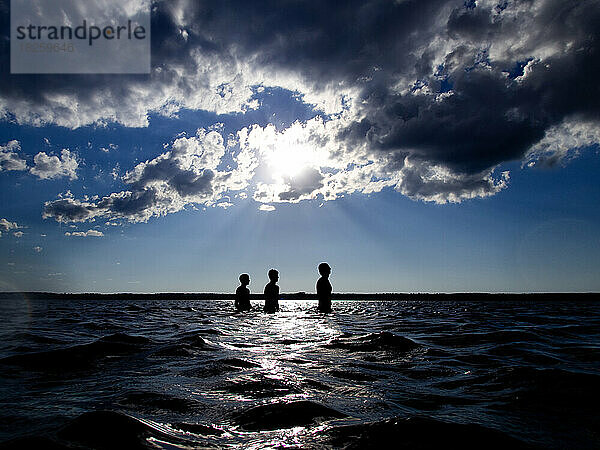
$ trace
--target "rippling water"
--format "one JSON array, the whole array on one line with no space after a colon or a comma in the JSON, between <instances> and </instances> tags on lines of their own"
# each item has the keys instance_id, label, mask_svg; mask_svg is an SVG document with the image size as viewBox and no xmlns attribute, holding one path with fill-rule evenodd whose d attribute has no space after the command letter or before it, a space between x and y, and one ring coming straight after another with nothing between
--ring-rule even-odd
<instances>
[{"instance_id":1,"label":"rippling water","mask_svg":"<svg viewBox=\"0 0 600 450\"><path fill-rule=\"evenodd\" d=\"M321 315L312 301L283 301L280 312L270 316L258 311L233 313L232 301L68 301L0 299L0 440L5 447L72 448L178 448L242 446L246 448L289 446L301 448L336 447L358 448L380 447L391 439L400 447L459 446L600 447L600 370L600 304L593 302L426 302L334 302L334 314Z\"/></svg>"}]
</instances>

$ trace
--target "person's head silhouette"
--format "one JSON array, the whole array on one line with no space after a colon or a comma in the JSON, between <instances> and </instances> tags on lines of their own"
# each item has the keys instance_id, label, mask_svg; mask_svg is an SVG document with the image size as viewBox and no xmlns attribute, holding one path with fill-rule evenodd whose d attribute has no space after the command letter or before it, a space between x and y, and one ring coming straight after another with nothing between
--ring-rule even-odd
<instances>
[{"instance_id":1,"label":"person's head silhouette","mask_svg":"<svg viewBox=\"0 0 600 450\"><path fill-rule=\"evenodd\" d=\"M275 283L278 281L279 275L278 271L274 269L270 269L268 272L268 277L271 282Z\"/></svg>"},{"instance_id":2,"label":"person's head silhouette","mask_svg":"<svg viewBox=\"0 0 600 450\"><path fill-rule=\"evenodd\" d=\"M318 269L320 275L326 277L328 277L329 276L331 272L331 268L327 263L323 262L319 264Z\"/></svg>"},{"instance_id":3,"label":"person's head silhouette","mask_svg":"<svg viewBox=\"0 0 600 450\"><path fill-rule=\"evenodd\" d=\"M239 276L240 283L244 286L246 286L250 284L250 279L249 275L244 273Z\"/></svg>"}]
</instances>

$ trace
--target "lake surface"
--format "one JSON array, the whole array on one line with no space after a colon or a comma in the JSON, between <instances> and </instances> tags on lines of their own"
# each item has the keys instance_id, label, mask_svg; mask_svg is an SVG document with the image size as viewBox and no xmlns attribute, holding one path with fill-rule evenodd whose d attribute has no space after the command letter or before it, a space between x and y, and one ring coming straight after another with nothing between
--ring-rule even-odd
<instances>
[{"instance_id":1,"label":"lake surface","mask_svg":"<svg viewBox=\"0 0 600 450\"><path fill-rule=\"evenodd\" d=\"M334 314L318 314L314 301L282 301L280 313L264 315L255 301L250 313L234 313L232 301L156 301L32 300L24 299L0 300L0 440L5 448L23 448L26 444L42 448L183 448L209 447L380 448L391 439L401 448L444 446L478 447L485 446L600 448L600 303L585 301L531 302L414 301L394 302L333 301Z\"/></svg>"}]
</instances>

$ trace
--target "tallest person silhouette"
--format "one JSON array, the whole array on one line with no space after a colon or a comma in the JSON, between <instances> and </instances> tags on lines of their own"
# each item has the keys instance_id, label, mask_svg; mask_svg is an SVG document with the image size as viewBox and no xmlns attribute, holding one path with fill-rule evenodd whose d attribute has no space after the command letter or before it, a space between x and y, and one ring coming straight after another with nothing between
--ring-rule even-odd
<instances>
[{"instance_id":1,"label":"tallest person silhouette","mask_svg":"<svg viewBox=\"0 0 600 450\"><path fill-rule=\"evenodd\" d=\"M279 295L279 286L276 284L279 278L279 274L277 270L271 268L268 273L269 283L265 286L264 291L265 300L264 311L268 313L273 313L279 310L279 305L278 301Z\"/></svg>"},{"instance_id":2,"label":"tallest person silhouette","mask_svg":"<svg viewBox=\"0 0 600 450\"><path fill-rule=\"evenodd\" d=\"M320 312L327 313L331 312L331 304L332 288L331 284L329 280L329 276L331 272L331 267L327 263L323 262L318 267L319 274L321 275L316 284L317 295L318 299L318 309Z\"/></svg>"}]
</instances>

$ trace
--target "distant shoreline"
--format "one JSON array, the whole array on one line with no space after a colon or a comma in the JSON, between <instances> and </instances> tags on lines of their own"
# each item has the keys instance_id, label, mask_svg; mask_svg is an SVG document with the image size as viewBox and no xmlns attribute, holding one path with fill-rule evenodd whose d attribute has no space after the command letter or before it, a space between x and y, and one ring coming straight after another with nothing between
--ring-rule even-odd
<instances>
[{"instance_id":1,"label":"distant shoreline","mask_svg":"<svg viewBox=\"0 0 600 450\"><path fill-rule=\"evenodd\" d=\"M554 301L575 300L600 301L600 293L333 293L333 300L398 301L429 301L433 300L440 301ZM65 293L43 292L0 292L0 299L24 298L29 299L100 300L234 300L236 294L230 293L92 293ZM280 295L280 300L317 300L316 294L301 292L296 293L284 293ZM250 299L256 301L263 300L263 294L251 294Z\"/></svg>"}]
</instances>

